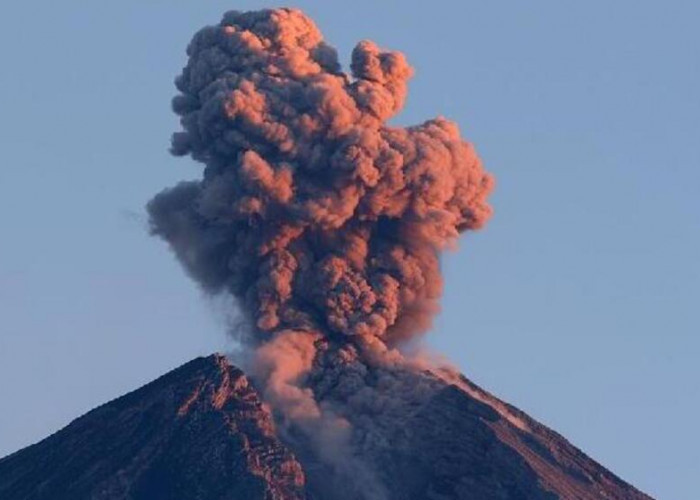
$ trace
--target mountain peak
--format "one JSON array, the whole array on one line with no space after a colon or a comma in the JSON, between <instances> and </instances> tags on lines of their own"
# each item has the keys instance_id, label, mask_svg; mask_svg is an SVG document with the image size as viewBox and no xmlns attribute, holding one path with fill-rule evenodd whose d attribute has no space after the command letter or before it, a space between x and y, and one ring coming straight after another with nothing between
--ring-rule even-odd
<instances>
[{"instance_id":1,"label":"mountain peak","mask_svg":"<svg viewBox=\"0 0 700 500\"><path fill-rule=\"evenodd\" d=\"M585 455L558 434L460 376L449 382L418 372L397 373L394 388L402 394L413 392L419 383L429 387L416 405L402 407L398 414L380 402L374 412L360 415L378 422L371 432L361 436L351 458L370 468L382 486L371 493L360 484L339 488L334 472L309 443L276 429L272 414L246 376L224 356L216 354L195 359L132 392L92 410L52 436L0 460L0 498L7 500L107 499L114 500L222 500L226 499L307 500L389 500L510 499L647 500L646 496ZM348 384L326 379L326 402L341 396ZM363 383L369 388L373 378L386 386L387 379L368 372ZM383 393L376 387L375 397L381 399ZM323 394L321 380L316 387Z\"/></svg>"}]
</instances>

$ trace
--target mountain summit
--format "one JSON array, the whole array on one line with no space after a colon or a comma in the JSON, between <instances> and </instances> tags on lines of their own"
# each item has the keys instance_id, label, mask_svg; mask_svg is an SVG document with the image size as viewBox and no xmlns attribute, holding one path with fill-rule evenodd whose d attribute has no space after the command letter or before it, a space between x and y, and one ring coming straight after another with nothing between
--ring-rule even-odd
<instances>
[{"instance_id":1,"label":"mountain summit","mask_svg":"<svg viewBox=\"0 0 700 500\"><path fill-rule=\"evenodd\" d=\"M579 499L640 500L649 498L585 455L559 435L462 378L453 384L447 382L396 424L390 419L383 420L381 439L375 438L365 455L355 456L370 466L384 485L381 492L352 494L328 485L332 474L312 450L276 427L272 414L243 372L218 355L195 359L139 389L95 409L48 438L0 460L0 498L7 500L116 499L120 500L181 500L267 499L271 500L420 499L440 500L457 499Z\"/></svg>"}]
</instances>

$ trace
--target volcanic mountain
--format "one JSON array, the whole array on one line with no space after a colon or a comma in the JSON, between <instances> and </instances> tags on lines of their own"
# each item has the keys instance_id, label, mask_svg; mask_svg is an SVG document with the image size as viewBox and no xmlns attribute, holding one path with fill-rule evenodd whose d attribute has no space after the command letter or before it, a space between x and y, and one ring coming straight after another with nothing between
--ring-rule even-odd
<instances>
[{"instance_id":1,"label":"volcanic mountain","mask_svg":"<svg viewBox=\"0 0 700 500\"><path fill-rule=\"evenodd\" d=\"M432 389L429 396L401 412L400 419L387 410L372 441L356 451L355 459L368 465L382 484L344 488L332 483L333 471L317 450L277 426L272 412L244 373L219 354L195 359L139 389L95 409L48 438L0 460L0 498L6 500L117 499L131 500L316 499L442 499L581 499L638 500L650 498L611 473L558 435L510 405L503 403L464 378L449 383L427 373L418 373ZM337 389L325 387L329 396Z\"/></svg>"}]
</instances>

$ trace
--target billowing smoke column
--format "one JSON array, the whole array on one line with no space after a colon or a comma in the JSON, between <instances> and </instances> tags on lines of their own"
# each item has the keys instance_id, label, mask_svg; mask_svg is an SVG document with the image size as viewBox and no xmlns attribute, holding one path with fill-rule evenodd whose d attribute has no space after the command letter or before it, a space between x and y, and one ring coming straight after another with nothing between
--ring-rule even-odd
<instances>
[{"instance_id":1,"label":"billowing smoke column","mask_svg":"<svg viewBox=\"0 0 700 500\"><path fill-rule=\"evenodd\" d=\"M352 52L351 76L341 71L335 50L326 44L314 23L299 10L282 9L243 13L227 12L218 26L206 27L197 33L188 47L189 62L175 82L180 93L172 103L184 130L173 135L172 153L191 156L205 165L203 180L183 183L156 196L149 205L153 231L168 241L191 276L210 292L227 291L239 300L253 325L247 344L262 345L283 332L306 332L361 346L392 346L419 333L428 326L442 289L437 253L456 238L460 232L481 227L492 212L485 201L493 183L470 145L461 139L456 124L440 117L410 128L389 127L384 123L401 109L412 70L401 53L383 51L370 41L360 42Z\"/></svg>"},{"instance_id":2,"label":"billowing smoke column","mask_svg":"<svg viewBox=\"0 0 700 500\"><path fill-rule=\"evenodd\" d=\"M362 41L353 49L350 75L341 71L335 50L324 43L314 23L297 9L226 13L219 25L199 30L188 47L189 62L175 82L180 92L172 102L184 130L173 135L172 153L190 156L205 165L203 180L180 184L157 195L148 205L153 232L167 240L190 275L209 293L228 293L237 299L249 326L240 340L252 355L253 369L273 407L290 422L316 422L305 434L315 441L324 461L358 484L359 497L383 498L383 486L372 478L356 443L373 441L377 418L403 414L407 393L420 398L431 385L410 377L419 370L397 372L381 366L411 365L393 348L427 330L442 290L438 254L464 231L481 227L492 213L486 201L493 184L470 144L463 141L455 124L441 117L407 129L384 124L402 108L412 70L401 53L381 51L373 42ZM365 436L358 439L347 437L349 427ZM374 390L364 379L369 375L381 390Z\"/></svg>"}]
</instances>

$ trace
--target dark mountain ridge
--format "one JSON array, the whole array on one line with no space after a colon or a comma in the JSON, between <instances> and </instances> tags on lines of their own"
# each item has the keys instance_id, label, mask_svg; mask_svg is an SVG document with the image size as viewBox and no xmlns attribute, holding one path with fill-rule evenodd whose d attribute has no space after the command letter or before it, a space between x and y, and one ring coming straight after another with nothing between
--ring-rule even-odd
<instances>
[{"instance_id":1,"label":"dark mountain ridge","mask_svg":"<svg viewBox=\"0 0 700 500\"><path fill-rule=\"evenodd\" d=\"M505 404L462 377L453 384L418 374L432 389L430 397L404 414L399 422L389 415L367 436L358 454L382 482L382 491L354 493L331 482L333 472L303 440L291 439L276 429L271 412L244 374L223 356L215 355L193 360L137 390L94 409L43 441L0 459L0 498L6 500L115 499L133 500L260 499L278 500L367 498L372 499L582 499L638 500L650 498L608 471L557 434L510 405Z\"/></svg>"}]
</instances>

